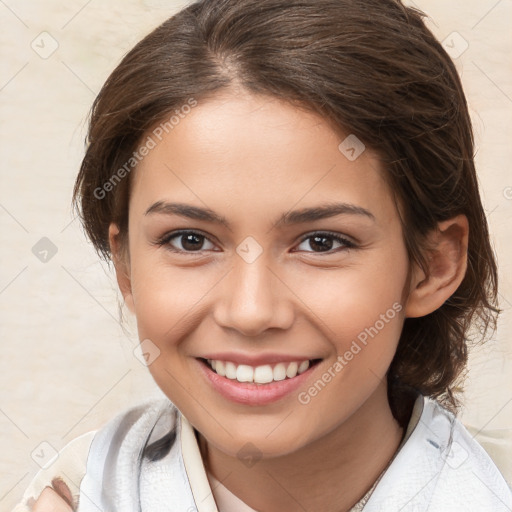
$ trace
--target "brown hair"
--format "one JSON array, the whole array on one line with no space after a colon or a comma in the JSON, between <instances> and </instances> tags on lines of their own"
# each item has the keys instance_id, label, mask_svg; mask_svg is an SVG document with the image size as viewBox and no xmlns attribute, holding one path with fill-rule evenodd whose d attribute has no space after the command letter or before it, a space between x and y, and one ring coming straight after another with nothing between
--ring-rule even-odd
<instances>
[{"instance_id":1,"label":"brown hair","mask_svg":"<svg viewBox=\"0 0 512 512\"><path fill-rule=\"evenodd\" d=\"M199 101L235 83L257 94L271 95L314 111L347 133L353 133L381 158L401 216L406 247L411 261L418 263L428 275L424 238L439 222L464 213L469 221L468 269L459 288L439 309L424 317L406 318L398 347L388 373L388 396L393 413L402 426L407 420L411 400L408 389L436 398L455 414L460 404L454 393L466 364L470 329L477 324L481 328L477 338L483 340L489 326L496 327L497 299L497 267L489 239L488 228L480 197L473 159L474 146L471 123L459 76L451 59L423 22L424 14L395 0L203 0L190 5L150 33L127 54L105 83L92 107L87 149L75 186L73 199L88 235L101 256L110 259L108 226L115 221L126 238L130 177L117 181L107 194L104 186L131 157L148 130L194 98Z\"/></svg>"}]
</instances>

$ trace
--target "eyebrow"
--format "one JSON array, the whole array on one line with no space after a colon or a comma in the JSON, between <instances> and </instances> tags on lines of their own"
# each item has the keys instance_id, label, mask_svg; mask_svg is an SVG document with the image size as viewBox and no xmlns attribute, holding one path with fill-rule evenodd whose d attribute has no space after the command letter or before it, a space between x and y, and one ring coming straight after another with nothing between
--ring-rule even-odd
<instances>
[{"instance_id":1,"label":"eyebrow","mask_svg":"<svg viewBox=\"0 0 512 512\"><path fill-rule=\"evenodd\" d=\"M362 207L348 203L331 203L323 205L296 210L282 214L275 224L276 227L305 223L341 215L358 215L367 217L375 222L375 216L369 211ZM224 217L215 213L212 209L194 206L183 203L157 201L146 210L145 215L154 214L156 213L170 215L175 215L196 220L207 221L223 225L229 229L231 229L229 221Z\"/></svg>"}]
</instances>

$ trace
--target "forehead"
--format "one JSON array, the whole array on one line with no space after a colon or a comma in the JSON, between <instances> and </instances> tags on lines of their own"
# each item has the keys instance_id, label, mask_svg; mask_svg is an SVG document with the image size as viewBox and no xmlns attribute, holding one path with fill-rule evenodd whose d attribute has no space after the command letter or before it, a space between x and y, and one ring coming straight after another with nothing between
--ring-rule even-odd
<instances>
[{"instance_id":1,"label":"forehead","mask_svg":"<svg viewBox=\"0 0 512 512\"><path fill-rule=\"evenodd\" d=\"M296 107L274 97L256 96L244 91L226 91L206 100L199 100L194 108L178 109L172 125L160 125L147 132L143 140L153 139L154 146L137 166L133 176L130 210L140 213L156 201L178 200L202 206L236 209L240 214L260 216L294 207L307 207L323 202L349 202L371 210L384 221L394 214L394 204L378 158L353 135L336 129L319 115Z\"/></svg>"}]
</instances>

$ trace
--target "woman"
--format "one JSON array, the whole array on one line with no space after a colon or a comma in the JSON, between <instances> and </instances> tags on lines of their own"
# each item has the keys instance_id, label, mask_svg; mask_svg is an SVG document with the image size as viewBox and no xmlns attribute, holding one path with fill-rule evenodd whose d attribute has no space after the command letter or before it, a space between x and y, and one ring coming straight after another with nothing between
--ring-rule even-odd
<instances>
[{"instance_id":1,"label":"woman","mask_svg":"<svg viewBox=\"0 0 512 512\"><path fill-rule=\"evenodd\" d=\"M497 272L474 168L471 124L459 77L448 55L423 23L421 13L394 0L208 0L189 5L136 45L109 77L93 106L86 153L75 187L75 199L87 233L99 253L114 264L120 290L137 323L144 359L166 399L133 406L96 431L80 437L62 452L58 462L35 478L17 510L103 510L244 511L511 510L512 492L490 458L455 417L459 403L454 393L467 362L467 333L474 324L487 328L497 313Z\"/></svg>"}]
</instances>

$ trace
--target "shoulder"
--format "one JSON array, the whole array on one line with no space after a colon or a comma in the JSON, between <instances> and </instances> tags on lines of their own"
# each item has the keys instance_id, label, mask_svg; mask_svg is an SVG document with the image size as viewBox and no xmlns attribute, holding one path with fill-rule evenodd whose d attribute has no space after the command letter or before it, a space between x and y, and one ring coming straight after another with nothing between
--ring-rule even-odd
<instances>
[{"instance_id":1,"label":"shoulder","mask_svg":"<svg viewBox=\"0 0 512 512\"><path fill-rule=\"evenodd\" d=\"M38 471L26 489L21 500L14 509L13 512L29 512L31 509L29 504L33 501L37 500L46 487L52 487L54 481L57 480L63 481L70 490L75 500L78 496L78 491L76 487L76 482L80 482L85 473L88 454L93 439L97 431L91 431L72 440L68 443L42 468Z\"/></svg>"},{"instance_id":2,"label":"shoulder","mask_svg":"<svg viewBox=\"0 0 512 512\"><path fill-rule=\"evenodd\" d=\"M453 505L461 508L466 507L467 510L479 510L508 511L512 510L512 490L490 456L459 420L450 412L446 410L438 403L430 399L429 404L445 417L451 426L450 435L443 450L440 454L443 464L433 502L440 501L440 497L450 495ZM458 493L454 493L453 489L460 489Z\"/></svg>"},{"instance_id":3,"label":"shoulder","mask_svg":"<svg viewBox=\"0 0 512 512\"><path fill-rule=\"evenodd\" d=\"M419 395L416 403L421 409L420 417L409 437L397 454L377 485L365 508L365 512L376 512L382 510L396 510L440 512L447 510L454 512L509 512L512 508L512 491L490 457L454 415L435 400L425 396Z\"/></svg>"},{"instance_id":4,"label":"shoulder","mask_svg":"<svg viewBox=\"0 0 512 512\"><path fill-rule=\"evenodd\" d=\"M63 481L71 491L74 501L78 501L80 493L80 486L91 464L91 453L97 458L97 454L107 454L132 432L145 428L151 433L150 439L159 439L164 433L158 420L164 416L168 419L176 420L177 409L167 398L149 400L133 406L120 412L97 430L93 430L73 439L62 448L54 458L36 473L13 512L31 512L30 503L37 499L46 487L51 487L55 479ZM150 454L162 447L156 443L146 448ZM169 431L169 421L165 421L165 425Z\"/></svg>"}]
</instances>

